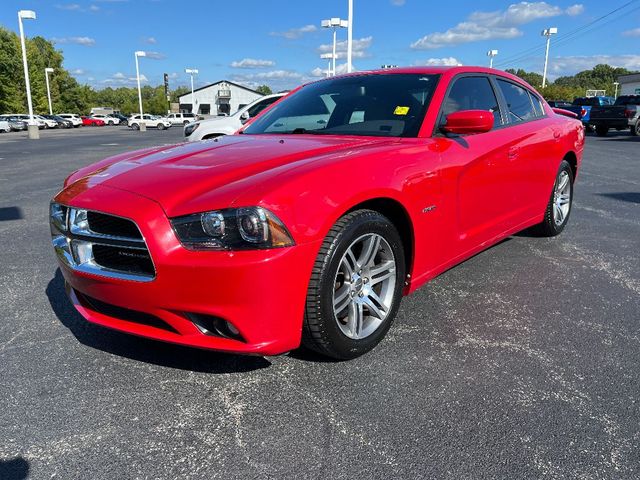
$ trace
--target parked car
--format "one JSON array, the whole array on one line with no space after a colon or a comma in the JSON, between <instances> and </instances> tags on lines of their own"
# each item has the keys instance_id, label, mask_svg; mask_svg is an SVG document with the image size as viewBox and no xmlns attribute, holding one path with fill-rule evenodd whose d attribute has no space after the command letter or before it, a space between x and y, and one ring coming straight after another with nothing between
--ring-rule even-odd
<instances>
[{"instance_id":1,"label":"parked car","mask_svg":"<svg viewBox=\"0 0 640 480\"><path fill-rule=\"evenodd\" d=\"M552 100L548 101L549 106L553 108L560 108L565 109L572 106L572 103L568 101L558 100Z\"/></svg>"},{"instance_id":2,"label":"parked car","mask_svg":"<svg viewBox=\"0 0 640 480\"><path fill-rule=\"evenodd\" d=\"M117 118L119 121L120 119L120 125L126 126L127 124L128 126L128 118L120 113L114 113L109 115L110 117Z\"/></svg>"},{"instance_id":3,"label":"parked car","mask_svg":"<svg viewBox=\"0 0 640 480\"><path fill-rule=\"evenodd\" d=\"M8 133L9 132L12 130L10 125L8 121L6 120L0 119L0 132Z\"/></svg>"},{"instance_id":4,"label":"parked car","mask_svg":"<svg viewBox=\"0 0 640 480\"><path fill-rule=\"evenodd\" d=\"M104 126L105 122L101 119L86 116L82 116L81 118L84 126Z\"/></svg>"},{"instance_id":5,"label":"parked car","mask_svg":"<svg viewBox=\"0 0 640 480\"><path fill-rule=\"evenodd\" d=\"M0 120L4 120L4 121L8 122L9 126L12 131L22 131L28 128L27 122L14 116L8 115L0 115Z\"/></svg>"},{"instance_id":6,"label":"parked car","mask_svg":"<svg viewBox=\"0 0 640 480\"><path fill-rule=\"evenodd\" d=\"M170 113L165 118L170 121L174 125L185 125L199 120L203 118L193 113Z\"/></svg>"},{"instance_id":7,"label":"parked car","mask_svg":"<svg viewBox=\"0 0 640 480\"><path fill-rule=\"evenodd\" d=\"M579 117L585 127L589 130L591 130L590 119L590 113L592 108L596 106L611 105L614 103L613 97L601 96L597 96L593 97L578 97L574 99L572 103L573 107L567 107L566 109L579 114ZM579 107L579 113L577 110Z\"/></svg>"},{"instance_id":8,"label":"parked car","mask_svg":"<svg viewBox=\"0 0 640 480\"><path fill-rule=\"evenodd\" d=\"M325 355L341 359L354 358L374 348L390 328L402 298L442 272L519 231L533 226L544 236L560 235L570 216L576 176L580 171L585 131L578 120L555 114L537 92L518 77L492 69L476 67L414 67L361 73L321 80L305 85L245 125L241 134L221 137L214 148L208 143L164 146L120 154L72 173L50 207L52 240L73 306L89 321L124 332L189 346L233 352L273 356L304 345ZM321 114L326 122L308 122Z\"/></svg>"},{"instance_id":9,"label":"parked car","mask_svg":"<svg viewBox=\"0 0 640 480\"><path fill-rule=\"evenodd\" d=\"M99 119L102 120L105 124L111 126L120 124L120 120L117 118L110 115L102 114L93 114L92 113L91 118Z\"/></svg>"},{"instance_id":10,"label":"parked car","mask_svg":"<svg viewBox=\"0 0 640 480\"><path fill-rule=\"evenodd\" d=\"M30 116L26 114L9 114L10 116L23 121L28 125L30 120ZM46 124L43 119L38 118L38 116L34 114L34 121L38 127L40 129L44 129L47 127Z\"/></svg>"},{"instance_id":11,"label":"parked car","mask_svg":"<svg viewBox=\"0 0 640 480\"><path fill-rule=\"evenodd\" d=\"M213 138L224 135L229 135L235 133L245 123L250 119L255 117L263 110L277 101L288 93L279 93L262 97L240 109L231 116L220 117L216 117L188 124L184 128L184 133L188 142L198 141Z\"/></svg>"},{"instance_id":12,"label":"parked car","mask_svg":"<svg viewBox=\"0 0 640 480\"><path fill-rule=\"evenodd\" d=\"M81 116L76 114L64 113L60 113L59 116L72 122L74 127L78 127L83 126L83 122Z\"/></svg>"},{"instance_id":13,"label":"parked car","mask_svg":"<svg viewBox=\"0 0 640 480\"><path fill-rule=\"evenodd\" d=\"M65 119L57 115L43 115L43 117L49 120L55 121L57 123L57 127L60 128L73 128L74 124L70 121L72 120Z\"/></svg>"},{"instance_id":14,"label":"parked car","mask_svg":"<svg viewBox=\"0 0 640 480\"><path fill-rule=\"evenodd\" d=\"M640 136L640 95L622 95L617 98L612 106L593 107L591 111L591 117L590 122L595 128L598 136L606 136L610 129L622 130L628 128L633 135Z\"/></svg>"},{"instance_id":15,"label":"parked car","mask_svg":"<svg viewBox=\"0 0 640 480\"><path fill-rule=\"evenodd\" d=\"M159 116L144 114L143 117L143 121L147 128L156 128L160 130L166 129L172 126L171 122L165 118ZM135 130L139 130L141 121L140 114L135 114L130 117L128 121L129 127Z\"/></svg>"},{"instance_id":16,"label":"parked car","mask_svg":"<svg viewBox=\"0 0 640 480\"><path fill-rule=\"evenodd\" d=\"M58 128L58 122L54 120L49 119L42 115L35 115L36 119L43 122L45 126L45 128L49 129Z\"/></svg>"}]
</instances>

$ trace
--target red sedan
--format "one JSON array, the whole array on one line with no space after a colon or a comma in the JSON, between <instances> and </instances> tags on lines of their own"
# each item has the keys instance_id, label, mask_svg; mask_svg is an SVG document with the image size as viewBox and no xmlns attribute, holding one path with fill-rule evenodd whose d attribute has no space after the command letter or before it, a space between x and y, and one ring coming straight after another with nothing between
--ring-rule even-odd
<instances>
[{"instance_id":1,"label":"red sedan","mask_svg":"<svg viewBox=\"0 0 640 480\"><path fill-rule=\"evenodd\" d=\"M555 236L566 227L571 209L574 181L580 169L584 140L583 126L567 112L554 111L531 86L506 72L474 67L397 69L353 74L323 80L302 86L243 127L242 133L205 142L158 147L116 156L72 173L50 207L53 242L73 305L89 321L129 333L190 346L233 352L273 355L295 349L301 344L334 358L349 359L371 350L388 332L402 298L442 272L520 230L534 226L542 235Z\"/></svg>"},{"instance_id":2,"label":"red sedan","mask_svg":"<svg viewBox=\"0 0 640 480\"><path fill-rule=\"evenodd\" d=\"M106 124L103 120L91 117L83 116L81 117L83 126L103 126Z\"/></svg>"}]
</instances>

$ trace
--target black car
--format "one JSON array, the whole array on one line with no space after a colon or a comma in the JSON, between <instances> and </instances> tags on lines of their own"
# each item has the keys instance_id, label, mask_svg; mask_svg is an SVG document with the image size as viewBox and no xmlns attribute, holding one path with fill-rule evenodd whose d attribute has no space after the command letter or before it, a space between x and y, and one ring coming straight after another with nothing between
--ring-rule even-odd
<instances>
[{"instance_id":1,"label":"black car","mask_svg":"<svg viewBox=\"0 0 640 480\"><path fill-rule=\"evenodd\" d=\"M125 116L119 113L113 113L108 115L115 118L118 118L120 121L120 125L128 126L128 118Z\"/></svg>"},{"instance_id":2,"label":"black car","mask_svg":"<svg viewBox=\"0 0 640 480\"><path fill-rule=\"evenodd\" d=\"M58 128L73 128L73 123L69 120L68 120L56 115L42 115L42 117L52 120L58 123Z\"/></svg>"}]
</instances>

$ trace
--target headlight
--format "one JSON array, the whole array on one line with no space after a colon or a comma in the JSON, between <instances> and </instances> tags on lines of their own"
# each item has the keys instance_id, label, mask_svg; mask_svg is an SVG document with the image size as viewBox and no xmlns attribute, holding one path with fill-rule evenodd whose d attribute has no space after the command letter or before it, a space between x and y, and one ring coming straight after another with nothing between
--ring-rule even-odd
<instances>
[{"instance_id":1,"label":"headlight","mask_svg":"<svg viewBox=\"0 0 640 480\"><path fill-rule=\"evenodd\" d=\"M199 123L189 123L191 124L187 124L184 128L184 134L185 136L189 136L199 127Z\"/></svg>"},{"instance_id":2,"label":"headlight","mask_svg":"<svg viewBox=\"0 0 640 480\"><path fill-rule=\"evenodd\" d=\"M285 247L294 245L294 241L284 225L274 214L261 207L247 207L249 208L227 209L200 213L171 219L172 225L181 243L187 248L195 250L236 250L259 249Z\"/></svg>"}]
</instances>

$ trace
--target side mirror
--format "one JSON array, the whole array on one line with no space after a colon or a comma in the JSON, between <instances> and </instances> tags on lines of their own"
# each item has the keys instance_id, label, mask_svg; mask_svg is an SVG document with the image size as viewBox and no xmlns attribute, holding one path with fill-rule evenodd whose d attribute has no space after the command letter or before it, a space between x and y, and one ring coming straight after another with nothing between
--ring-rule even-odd
<instances>
[{"instance_id":1,"label":"side mirror","mask_svg":"<svg viewBox=\"0 0 640 480\"><path fill-rule=\"evenodd\" d=\"M244 124L250 119L250 115L249 115L248 111L246 111L242 113L240 117L241 123Z\"/></svg>"},{"instance_id":2,"label":"side mirror","mask_svg":"<svg viewBox=\"0 0 640 480\"><path fill-rule=\"evenodd\" d=\"M487 110L465 110L449 114L446 118L446 122L441 128L444 132L454 134L476 134L489 132L494 127L494 118L493 113Z\"/></svg>"}]
</instances>

